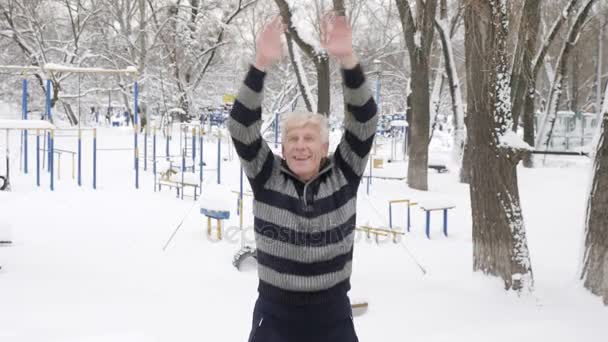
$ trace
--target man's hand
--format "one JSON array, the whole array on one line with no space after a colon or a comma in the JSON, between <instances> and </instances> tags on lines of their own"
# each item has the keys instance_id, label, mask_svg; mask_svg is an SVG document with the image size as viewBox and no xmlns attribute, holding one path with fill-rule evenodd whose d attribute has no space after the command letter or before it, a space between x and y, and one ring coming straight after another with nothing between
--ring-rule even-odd
<instances>
[{"instance_id":1,"label":"man's hand","mask_svg":"<svg viewBox=\"0 0 608 342\"><path fill-rule=\"evenodd\" d=\"M351 69L356 66L358 62L354 54L352 44L352 28L345 16L336 16L332 11L323 17L321 25L321 33L322 37L321 42L322 47L332 56L336 58L344 69Z\"/></svg>"},{"instance_id":2,"label":"man's hand","mask_svg":"<svg viewBox=\"0 0 608 342\"><path fill-rule=\"evenodd\" d=\"M278 61L282 57L283 53L281 40L281 36L285 30L285 24L283 24L281 16L276 16L274 19L265 25L256 42L256 54L254 66L259 70L264 71Z\"/></svg>"}]
</instances>

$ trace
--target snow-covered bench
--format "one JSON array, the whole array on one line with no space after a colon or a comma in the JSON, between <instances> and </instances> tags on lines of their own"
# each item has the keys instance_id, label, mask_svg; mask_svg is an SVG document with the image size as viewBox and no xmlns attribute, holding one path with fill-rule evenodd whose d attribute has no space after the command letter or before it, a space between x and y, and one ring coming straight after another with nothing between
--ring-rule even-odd
<instances>
[{"instance_id":1,"label":"snow-covered bench","mask_svg":"<svg viewBox=\"0 0 608 342\"><path fill-rule=\"evenodd\" d=\"M184 188L189 187L193 188L193 194L194 200L197 200L197 196L199 192L199 184L200 180L197 174L191 173L181 173L180 170L169 161L161 160L157 162L157 167L159 171L160 177L157 182L159 191L162 190L162 186L166 186L171 188L175 188L177 192L177 197L180 197L180 192L182 200L184 196Z\"/></svg>"},{"instance_id":2,"label":"snow-covered bench","mask_svg":"<svg viewBox=\"0 0 608 342\"><path fill-rule=\"evenodd\" d=\"M420 201L419 204L420 209L424 211L426 215L426 227L425 231L427 238L431 239L430 238L430 216L432 211L443 211L443 231L445 236L448 237L448 210L455 208L455 205L452 201L443 199L438 199L436 200L428 200Z\"/></svg>"}]
</instances>

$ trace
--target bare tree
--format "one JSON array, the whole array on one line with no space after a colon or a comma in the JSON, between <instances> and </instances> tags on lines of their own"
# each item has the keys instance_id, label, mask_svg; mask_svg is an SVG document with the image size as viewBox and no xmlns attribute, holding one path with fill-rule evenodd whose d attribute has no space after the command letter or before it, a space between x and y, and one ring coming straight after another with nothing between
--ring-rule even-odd
<instances>
[{"instance_id":1,"label":"bare tree","mask_svg":"<svg viewBox=\"0 0 608 342\"><path fill-rule=\"evenodd\" d=\"M551 121L555 120L560 99L562 92L563 82L564 78L567 73L567 64L570 53L573 51L579 36L581 28L595 0L587 0L576 16L574 23L569 30L567 38L563 46L556 62L556 72L551 85L551 90L547 102L547 106L539 127L535 143L535 148L540 148L546 141L550 129Z\"/></svg>"},{"instance_id":2,"label":"bare tree","mask_svg":"<svg viewBox=\"0 0 608 342\"><path fill-rule=\"evenodd\" d=\"M330 79L329 58L326 52L322 50L315 49L311 42L306 42L300 35L294 22L293 14L286 0L274 0L284 21L287 25L288 29L285 35L290 46L292 41L296 43L300 49L314 64L317 78L317 106L316 111L329 116L331 103L330 98ZM304 95L305 101L309 110L312 110L312 102L305 85L304 78L300 63L299 63L291 46L290 53L299 81L300 92ZM344 6L342 1L338 1L333 4L338 7L335 10L344 12Z\"/></svg>"},{"instance_id":3,"label":"bare tree","mask_svg":"<svg viewBox=\"0 0 608 342\"><path fill-rule=\"evenodd\" d=\"M518 291L533 289L533 277L518 189L516 167L523 154L522 150L512 143L515 135L511 130L512 121L507 54L508 22L507 15L507 0L471 0L466 4L465 15L465 40L467 71L467 89L468 117L467 121L468 143L474 159L470 189L473 224L473 244L474 270L502 278L506 289L512 289Z\"/></svg>"},{"instance_id":4,"label":"bare tree","mask_svg":"<svg viewBox=\"0 0 608 342\"><path fill-rule=\"evenodd\" d=\"M464 107L460 86L460 81L456 71L456 66L451 39L455 31L457 24L460 20L463 7L459 5L456 13L451 21L451 30L448 26L448 9L446 0L441 0L440 5L440 19L435 21L435 27L439 35L442 47L444 63L452 102L452 110L454 118L454 132L453 159L456 165L462 165L465 141ZM468 182L468 179L464 175L471 173L467 171L463 172L464 164L461 168L461 181ZM465 169L469 170L470 166Z\"/></svg>"},{"instance_id":5,"label":"bare tree","mask_svg":"<svg viewBox=\"0 0 608 342\"><path fill-rule=\"evenodd\" d=\"M408 0L396 0L402 28L409 54L411 70L412 105L413 117L410 123L411 146L410 146L407 181L409 186L416 189L428 190L428 151L430 116L429 81L430 65L430 55L434 31L433 27L437 5L437 0L416 1L416 18L415 20Z\"/></svg>"},{"instance_id":6,"label":"bare tree","mask_svg":"<svg viewBox=\"0 0 608 342\"><path fill-rule=\"evenodd\" d=\"M0 11L4 25L11 33L10 37L20 50L25 60L31 65L43 67L48 63L57 63L72 66L85 66L91 57L83 43L96 34L88 29L89 23L99 14L99 10L91 5L85 6L85 2L78 0L74 1L66 0L56 3L54 8L44 1L39 0L26 2L9 0L0 3ZM51 108L56 108L55 104L59 103L63 105L67 119L73 125L78 124L78 118L75 114L69 102L65 101L59 96L63 89L64 82L73 76L73 73L67 72L44 73L36 72L35 76L41 89L46 92L46 79L51 80ZM54 20L58 17L63 17L67 20ZM51 14L52 10L58 11Z\"/></svg>"},{"instance_id":7,"label":"bare tree","mask_svg":"<svg viewBox=\"0 0 608 342\"><path fill-rule=\"evenodd\" d=\"M604 98L604 102L602 110L603 119L600 125L601 129L595 155L591 188L587 206L586 218L584 254L581 278L584 282L584 286L593 293L603 298L604 304L608 305L608 272L606 271L608 267L608 223L608 140L606 136L606 129L608 125L608 86Z\"/></svg>"}]
</instances>

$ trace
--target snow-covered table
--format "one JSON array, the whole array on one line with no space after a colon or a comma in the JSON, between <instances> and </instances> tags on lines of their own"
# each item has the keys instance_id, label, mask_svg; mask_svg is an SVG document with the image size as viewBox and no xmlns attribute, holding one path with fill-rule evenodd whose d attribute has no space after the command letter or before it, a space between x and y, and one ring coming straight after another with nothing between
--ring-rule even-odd
<instances>
[{"instance_id":1,"label":"snow-covered table","mask_svg":"<svg viewBox=\"0 0 608 342\"><path fill-rule=\"evenodd\" d=\"M448 235L447 230L448 232L448 210L455 208L455 204L451 201L442 199L439 200L425 200L418 203L419 207L426 213L426 230L425 230L427 238L430 239L430 215L432 211L443 211L443 231L446 238Z\"/></svg>"},{"instance_id":2,"label":"snow-covered table","mask_svg":"<svg viewBox=\"0 0 608 342\"><path fill-rule=\"evenodd\" d=\"M215 219L217 223L217 236L220 241L222 239L221 228L221 221L230 218L230 207L233 197L231 190L227 187L219 184L209 184L205 186L205 191L202 193L199 201L200 205L200 212L207 217L207 233L209 237L211 234L211 219Z\"/></svg>"}]
</instances>

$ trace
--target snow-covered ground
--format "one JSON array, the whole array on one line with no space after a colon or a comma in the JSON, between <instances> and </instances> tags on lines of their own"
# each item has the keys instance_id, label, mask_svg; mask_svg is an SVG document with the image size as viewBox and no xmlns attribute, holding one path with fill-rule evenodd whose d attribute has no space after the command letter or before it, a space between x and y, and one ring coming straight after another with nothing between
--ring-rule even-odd
<instances>
[{"instance_id":1,"label":"snow-covered ground","mask_svg":"<svg viewBox=\"0 0 608 342\"><path fill-rule=\"evenodd\" d=\"M12 192L0 192L0 240L11 239L14 245L0 249L0 342L27 341L130 341L247 341L257 284L255 270L239 272L231 265L233 255L241 247L236 193L230 219L224 225L224 241L215 241L206 237L206 223L192 199L179 200L171 189L155 192L151 166L140 174L140 189L135 190L131 129L124 127L98 130L98 190L92 190L92 148L90 134L84 140L83 185L80 189L72 178L71 156L62 155L61 176L53 193L48 188L48 174L43 173L41 188L36 187L33 139L30 135L30 174L20 173L19 136L15 131L11 137ZM360 341L605 341L608 337L608 308L583 288L578 278L589 177L589 161L573 158L554 167L519 170L520 190L535 280L535 292L521 297L504 291L500 280L472 272L471 220L468 187L457 182L456 174L430 172L430 191L425 193L408 189L404 181L373 179L370 196L365 195L366 183L361 184L358 203L358 224L386 227L388 223L388 200L405 198L420 201L443 201L457 204L449 215L449 238L441 235L441 214L432 215L431 240L424 235L424 215L418 207L412 207L412 230L401 243L368 241L363 233L358 233L350 297L368 300L369 310L354 320ZM239 163L228 156L228 143L223 144L222 183L231 189L239 189ZM205 143L205 182L215 182L217 143L211 136ZM407 174L405 162L394 162L373 174L402 178ZM394 205L393 225L403 229L406 219L404 206ZM58 138L55 148L76 150L75 138ZM0 132L0 174L4 174L4 132ZM245 225L251 226L251 199L245 197ZM163 247L182 219L183 224L164 252ZM412 256L428 271L423 275ZM158 151L164 151L164 140L159 138ZM176 139L171 143L175 152L179 149ZM247 229L247 239L253 240L251 228Z\"/></svg>"}]
</instances>

